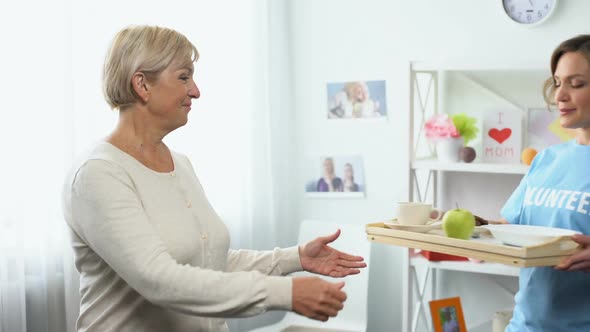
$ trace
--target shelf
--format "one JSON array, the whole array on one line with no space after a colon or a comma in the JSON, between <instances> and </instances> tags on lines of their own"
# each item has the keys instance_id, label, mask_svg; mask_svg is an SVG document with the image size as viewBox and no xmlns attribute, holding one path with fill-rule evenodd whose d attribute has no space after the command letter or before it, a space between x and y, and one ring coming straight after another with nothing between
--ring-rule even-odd
<instances>
[{"instance_id":1,"label":"shelf","mask_svg":"<svg viewBox=\"0 0 590 332\"><path fill-rule=\"evenodd\" d=\"M415 266L418 265L422 266L426 264L428 267L441 270L445 270L466 272L498 275L511 276L518 276L520 270L518 267L510 266L502 264L485 262L479 263L468 261L429 261L421 255L417 254L411 257L411 265Z\"/></svg>"},{"instance_id":2,"label":"shelf","mask_svg":"<svg viewBox=\"0 0 590 332\"><path fill-rule=\"evenodd\" d=\"M487 173L510 174L526 174L529 168L529 166L518 164L505 164L483 163L473 162L475 163L465 163L461 162L453 163L448 163L440 162L435 159L424 159L412 162L411 169L420 169L455 172L466 172Z\"/></svg>"},{"instance_id":3,"label":"shelf","mask_svg":"<svg viewBox=\"0 0 590 332\"><path fill-rule=\"evenodd\" d=\"M409 143L410 153L409 174L409 201L430 202L435 206L443 208L452 201L451 197L455 192L459 197L469 195L467 189L450 186L449 178L460 178L461 182L470 181L472 177L484 180L490 173L499 184L488 191L493 199L498 196L495 206L506 194L504 190L507 184L517 185L518 179L528 172L529 166L520 164L516 158L511 164L481 162L467 163L459 162L455 163L439 162L433 155L433 148L425 137L424 124L434 114L446 113L450 114L465 113L478 118L479 129L483 132L483 123L488 112L499 110L510 112L520 112L523 118L522 130L518 133L524 137L528 118L528 109L544 106L544 101L539 91L544 81L552 75L546 63L535 61L500 61L496 59L492 62L463 59L444 59L431 62L410 62L410 128ZM444 253L484 259L482 263L467 261L431 261L409 248L404 258L402 332L413 332L424 330L431 330L423 304L437 295L438 274L444 275L448 271L474 274L470 277L494 276L487 281L497 284L513 296L513 291L504 287L497 282L497 276L518 277L520 270L515 260L504 260L504 257L471 252L463 247L453 247L453 252ZM434 243L421 243L419 247L414 241L398 238L383 238L375 236L375 241L432 251L437 247ZM490 321L479 310L465 308L473 316ZM485 330L482 324L471 325L470 329ZM483 149L483 135L480 142L474 142ZM449 195L444 202L440 202L443 195ZM522 147L527 146L523 138ZM481 205L489 203L482 201Z\"/></svg>"},{"instance_id":4,"label":"shelf","mask_svg":"<svg viewBox=\"0 0 590 332\"><path fill-rule=\"evenodd\" d=\"M549 66L545 63L527 61L523 62L516 62L508 64L502 63L480 63L482 62L472 63L463 61L459 62L412 62L411 65L413 71L521 71L519 72L528 71L546 71L550 75Z\"/></svg>"}]
</instances>

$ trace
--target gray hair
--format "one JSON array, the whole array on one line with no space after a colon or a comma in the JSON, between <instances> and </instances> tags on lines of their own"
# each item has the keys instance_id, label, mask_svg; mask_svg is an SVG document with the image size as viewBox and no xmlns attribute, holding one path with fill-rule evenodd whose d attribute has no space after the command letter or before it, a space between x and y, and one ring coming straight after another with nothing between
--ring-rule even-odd
<instances>
[{"instance_id":1,"label":"gray hair","mask_svg":"<svg viewBox=\"0 0 590 332\"><path fill-rule=\"evenodd\" d=\"M131 79L135 73L142 72L149 81L156 81L161 73L175 60L180 61L183 66L188 66L198 60L199 54L195 46L182 34L174 30L156 26L131 26L122 30L116 35L106 56L103 71L103 93L107 102L111 108L122 110L136 102L139 98L132 86Z\"/></svg>"}]
</instances>

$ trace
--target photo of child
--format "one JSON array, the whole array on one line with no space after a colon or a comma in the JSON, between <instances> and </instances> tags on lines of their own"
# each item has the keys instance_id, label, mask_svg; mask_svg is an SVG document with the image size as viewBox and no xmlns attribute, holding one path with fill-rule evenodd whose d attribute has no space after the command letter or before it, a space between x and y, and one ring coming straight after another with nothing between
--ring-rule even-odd
<instances>
[{"instance_id":1,"label":"photo of child","mask_svg":"<svg viewBox=\"0 0 590 332\"><path fill-rule=\"evenodd\" d=\"M451 298L441 299L429 301L434 332L467 332L460 299L459 297L453 297Z\"/></svg>"},{"instance_id":2,"label":"photo of child","mask_svg":"<svg viewBox=\"0 0 590 332\"><path fill-rule=\"evenodd\" d=\"M347 119L370 118L381 118L387 116L387 110L385 94L385 81L352 81L354 82L334 83L327 83L328 102L327 119Z\"/></svg>"},{"instance_id":3,"label":"photo of child","mask_svg":"<svg viewBox=\"0 0 590 332\"><path fill-rule=\"evenodd\" d=\"M439 310L439 313L442 325L442 332L460 332L455 307L451 306L443 308Z\"/></svg>"}]
</instances>

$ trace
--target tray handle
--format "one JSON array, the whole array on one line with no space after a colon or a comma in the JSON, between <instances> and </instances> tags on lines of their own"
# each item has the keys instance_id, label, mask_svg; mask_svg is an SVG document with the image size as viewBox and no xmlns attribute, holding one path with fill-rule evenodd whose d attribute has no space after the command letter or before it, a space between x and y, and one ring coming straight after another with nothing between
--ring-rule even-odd
<instances>
[{"instance_id":1,"label":"tray handle","mask_svg":"<svg viewBox=\"0 0 590 332\"><path fill-rule=\"evenodd\" d=\"M581 250L581 246L576 242L572 240L571 236L568 235L564 236L560 236L553 239L544 243L528 247L528 249L545 249L551 251L556 250L563 253L573 253Z\"/></svg>"}]
</instances>

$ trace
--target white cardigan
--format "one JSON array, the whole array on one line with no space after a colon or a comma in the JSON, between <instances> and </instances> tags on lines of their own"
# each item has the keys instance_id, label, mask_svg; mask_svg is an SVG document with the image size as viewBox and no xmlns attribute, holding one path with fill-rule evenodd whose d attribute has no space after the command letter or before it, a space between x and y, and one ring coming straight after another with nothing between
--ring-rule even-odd
<instances>
[{"instance_id":1,"label":"white cardigan","mask_svg":"<svg viewBox=\"0 0 590 332\"><path fill-rule=\"evenodd\" d=\"M297 247L267 251L229 250L229 232L209 203L187 157L173 152L174 172L161 173L151 170L129 155L108 143L102 141L80 165L75 167L66 181L63 196L65 218L70 228L76 266L80 274L81 309L76 331L164 332L228 331L224 318L251 316L272 309L291 310L292 278L278 276L301 270Z\"/></svg>"}]
</instances>

